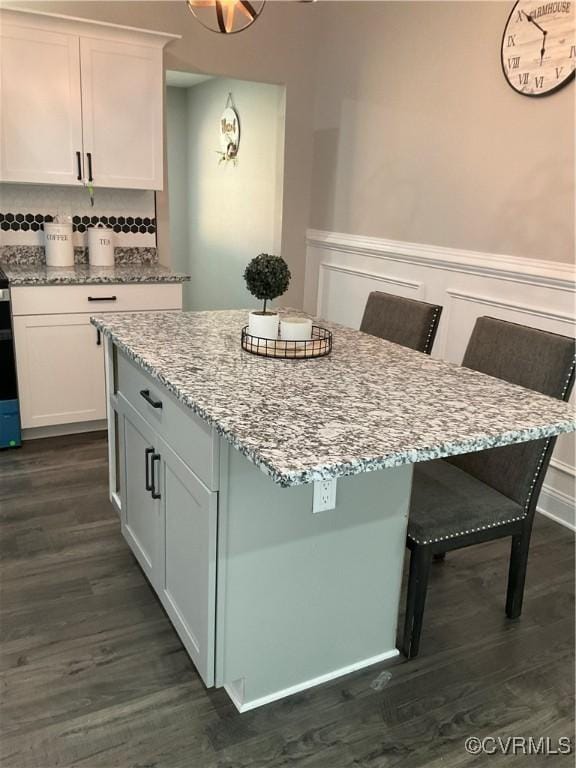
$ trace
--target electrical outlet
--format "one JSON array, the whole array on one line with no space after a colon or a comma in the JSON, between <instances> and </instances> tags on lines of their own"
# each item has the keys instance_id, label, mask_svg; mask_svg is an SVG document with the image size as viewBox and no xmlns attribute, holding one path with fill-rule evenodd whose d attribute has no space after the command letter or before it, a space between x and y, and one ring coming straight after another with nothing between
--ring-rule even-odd
<instances>
[{"instance_id":1,"label":"electrical outlet","mask_svg":"<svg viewBox=\"0 0 576 768\"><path fill-rule=\"evenodd\" d=\"M336 478L331 480L320 481L314 482L313 495L313 513L317 513L330 510L335 509L336 505L336 494L337 482Z\"/></svg>"}]
</instances>

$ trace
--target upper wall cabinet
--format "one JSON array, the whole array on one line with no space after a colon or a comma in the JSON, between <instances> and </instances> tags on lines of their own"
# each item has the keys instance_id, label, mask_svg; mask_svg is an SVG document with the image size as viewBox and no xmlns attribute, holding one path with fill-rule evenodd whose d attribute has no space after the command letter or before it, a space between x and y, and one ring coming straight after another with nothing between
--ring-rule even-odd
<instances>
[{"instance_id":1,"label":"upper wall cabinet","mask_svg":"<svg viewBox=\"0 0 576 768\"><path fill-rule=\"evenodd\" d=\"M82 82L82 108L84 147L88 166L85 170L98 186L148 189L161 189L163 180L162 109L163 78L161 49L133 45L109 40L80 38L80 51Z\"/></svg>"},{"instance_id":2,"label":"upper wall cabinet","mask_svg":"<svg viewBox=\"0 0 576 768\"><path fill-rule=\"evenodd\" d=\"M82 160L82 122L80 80L80 55L78 38L72 35L0 24L0 177L2 181L47 183L54 184L80 184L83 176L77 172Z\"/></svg>"},{"instance_id":3,"label":"upper wall cabinet","mask_svg":"<svg viewBox=\"0 0 576 768\"><path fill-rule=\"evenodd\" d=\"M2 10L0 16L0 181L81 185L91 182L96 187L143 189L163 189L163 46L175 36L48 15Z\"/></svg>"}]
</instances>

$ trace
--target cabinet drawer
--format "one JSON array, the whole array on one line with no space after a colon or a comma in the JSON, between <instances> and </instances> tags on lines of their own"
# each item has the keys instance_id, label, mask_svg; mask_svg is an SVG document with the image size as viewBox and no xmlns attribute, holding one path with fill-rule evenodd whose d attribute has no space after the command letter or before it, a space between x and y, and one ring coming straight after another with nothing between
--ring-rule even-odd
<instances>
[{"instance_id":1,"label":"cabinet drawer","mask_svg":"<svg viewBox=\"0 0 576 768\"><path fill-rule=\"evenodd\" d=\"M150 283L148 284L105 284L46 286L17 286L12 288L11 293L12 309L14 316L29 315L72 313L88 313L96 315L111 311L165 310L182 308L182 284L170 283Z\"/></svg>"},{"instance_id":2,"label":"cabinet drawer","mask_svg":"<svg viewBox=\"0 0 576 768\"><path fill-rule=\"evenodd\" d=\"M218 440L214 429L200 419L189 409L179 403L164 387L154 380L122 354L117 353L116 382L117 390L147 422L210 490L218 490ZM154 407L150 402L161 402L161 407ZM146 392L148 399L143 396L141 392Z\"/></svg>"}]
</instances>

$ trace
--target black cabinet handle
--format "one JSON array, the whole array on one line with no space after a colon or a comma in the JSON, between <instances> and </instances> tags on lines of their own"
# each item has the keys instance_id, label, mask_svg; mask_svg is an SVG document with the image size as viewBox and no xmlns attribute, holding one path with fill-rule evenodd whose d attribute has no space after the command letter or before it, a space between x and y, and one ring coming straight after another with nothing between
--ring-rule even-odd
<instances>
[{"instance_id":1,"label":"black cabinet handle","mask_svg":"<svg viewBox=\"0 0 576 768\"><path fill-rule=\"evenodd\" d=\"M155 463L160 461L160 454L154 453L152 454L151 467L152 476L151 485L152 483L151 495L153 499L161 499L161 494L156 491Z\"/></svg>"},{"instance_id":2,"label":"black cabinet handle","mask_svg":"<svg viewBox=\"0 0 576 768\"><path fill-rule=\"evenodd\" d=\"M81 156L81 152L77 150L76 154L77 162L77 180L81 181L82 179L82 169Z\"/></svg>"},{"instance_id":3,"label":"black cabinet handle","mask_svg":"<svg viewBox=\"0 0 576 768\"><path fill-rule=\"evenodd\" d=\"M88 170L88 181L91 182L93 181L92 164L92 156L91 152L87 152Z\"/></svg>"},{"instance_id":4,"label":"black cabinet handle","mask_svg":"<svg viewBox=\"0 0 576 768\"><path fill-rule=\"evenodd\" d=\"M97 339L96 343L98 347L99 346L101 345L101 334L100 330L97 329Z\"/></svg>"},{"instance_id":5,"label":"black cabinet handle","mask_svg":"<svg viewBox=\"0 0 576 768\"><path fill-rule=\"evenodd\" d=\"M153 486L150 480L149 463L149 459L150 455L154 453L154 448L145 448L145 486L147 491L153 491Z\"/></svg>"},{"instance_id":6,"label":"black cabinet handle","mask_svg":"<svg viewBox=\"0 0 576 768\"><path fill-rule=\"evenodd\" d=\"M89 302L102 301L115 301L118 299L117 298L114 294L113 296L105 297L96 297L88 296L88 300Z\"/></svg>"},{"instance_id":7,"label":"black cabinet handle","mask_svg":"<svg viewBox=\"0 0 576 768\"><path fill-rule=\"evenodd\" d=\"M151 397L149 389L145 389L140 391L140 395L155 409L162 409L162 402L159 400L155 400Z\"/></svg>"}]
</instances>

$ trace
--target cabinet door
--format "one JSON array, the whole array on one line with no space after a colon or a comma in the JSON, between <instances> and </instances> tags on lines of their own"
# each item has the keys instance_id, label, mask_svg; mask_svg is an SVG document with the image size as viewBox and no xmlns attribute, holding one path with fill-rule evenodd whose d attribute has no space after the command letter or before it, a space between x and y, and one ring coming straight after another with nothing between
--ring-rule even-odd
<instances>
[{"instance_id":1,"label":"cabinet door","mask_svg":"<svg viewBox=\"0 0 576 768\"><path fill-rule=\"evenodd\" d=\"M2 104L0 112L0 181L79 185L78 157L82 151L82 122L80 88L79 38L73 35L3 23L0 28L0 89Z\"/></svg>"},{"instance_id":2,"label":"cabinet door","mask_svg":"<svg viewBox=\"0 0 576 768\"><path fill-rule=\"evenodd\" d=\"M121 409L123 422L123 456L124 478L122 494L122 532L144 572L153 586L158 590L157 578L160 538L160 513L159 500L152 497L153 489L159 489L160 473L154 445L155 435L143 419L125 407Z\"/></svg>"},{"instance_id":3,"label":"cabinet door","mask_svg":"<svg viewBox=\"0 0 576 768\"><path fill-rule=\"evenodd\" d=\"M214 656L217 494L208 490L172 451L165 449L163 453L162 472L163 515L160 572L160 596L163 604L200 675L207 686L214 685Z\"/></svg>"},{"instance_id":4,"label":"cabinet door","mask_svg":"<svg viewBox=\"0 0 576 768\"><path fill-rule=\"evenodd\" d=\"M104 363L103 348L96 330L89 322L90 315L54 315L20 316L14 318L14 331L22 424L24 428L39 427L102 419L106 418Z\"/></svg>"},{"instance_id":5,"label":"cabinet door","mask_svg":"<svg viewBox=\"0 0 576 768\"><path fill-rule=\"evenodd\" d=\"M143 189L162 189L163 179L162 112L162 49L140 46L124 42L82 37L80 41L82 78L82 99L84 142L87 163L86 172L87 178L91 170L95 186Z\"/></svg>"}]
</instances>

